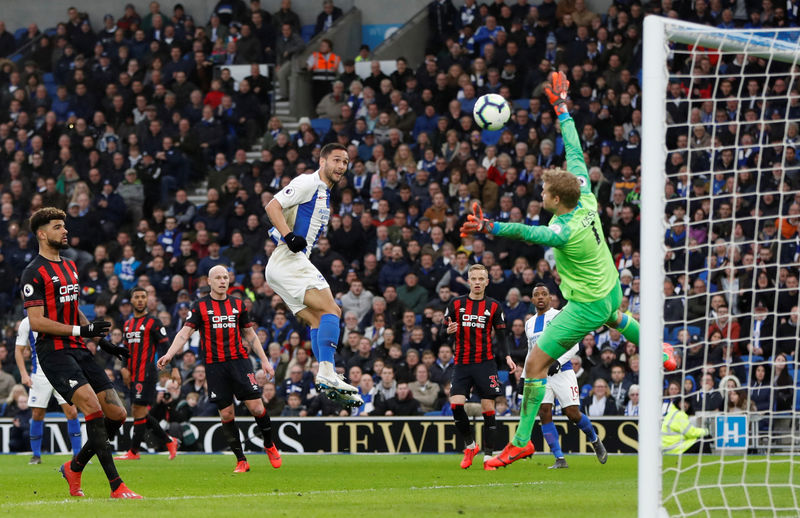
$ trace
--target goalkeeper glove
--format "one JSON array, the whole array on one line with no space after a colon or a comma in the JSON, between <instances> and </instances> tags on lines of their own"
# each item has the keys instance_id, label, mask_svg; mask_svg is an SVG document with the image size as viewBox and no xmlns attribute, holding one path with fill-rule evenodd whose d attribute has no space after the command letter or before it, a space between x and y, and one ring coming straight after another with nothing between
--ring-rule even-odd
<instances>
[{"instance_id":1,"label":"goalkeeper glove","mask_svg":"<svg viewBox=\"0 0 800 518\"><path fill-rule=\"evenodd\" d=\"M117 346L112 343L104 338L98 339L98 344L101 349L110 354L115 356L121 360L126 360L130 358L130 351L123 346Z\"/></svg>"},{"instance_id":2,"label":"goalkeeper glove","mask_svg":"<svg viewBox=\"0 0 800 518\"><path fill-rule=\"evenodd\" d=\"M299 252L303 250L307 247L307 242L305 238L296 234L291 231L284 236L284 240L290 250L294 253Z\"/></svg>"},{"instance_id":3,"label":"goalkeeper glove","mask_svg":"<svg viewBox=\"0 0 800 518\"><path fill-rule=\"evenodd\" d=\"M81 337L87 338L100 337L107 335L112 324L103 320L96 320L91 323L80 327L79 333Z\"/></svg>"},{"instance_id":4,"label":"goalkeeper glove","mask_svg":"<svg viewBox=\"0 0 800 518\"><path fill-rule=\"evenodd\" d=\"M476 201L473 205L473 214L467 215L467 221L461 226L460 231L461 237L468 237L471 233L480 232L486 234L491 234L494 226L494 222L484 218L482 210L479 204Z\"/></svg>"},{"instance_id":5,"label":"goalkeeper glove","mask_svg":"<svg viewBox=\"0 0 800 518\"><path fill-rule=\"evenodd\" d=\"M566 101L570 84L566 76L563 72L552 72L550 76L550 82L545 84L544 90L551 105L552 105L557 116L568 113Z\"/></svg>"},{"instance_id":6,"label":"goalkeeper glove","mask_svg":"<svg viewBox=\"0 0 800 518\"><path fill-rule=\"evenodd\" d=\"M548 370L548 376L552 376L558 373L560 370L562 366L558 361L554 361L550 366Z\"/></svg>"}]
</instances>

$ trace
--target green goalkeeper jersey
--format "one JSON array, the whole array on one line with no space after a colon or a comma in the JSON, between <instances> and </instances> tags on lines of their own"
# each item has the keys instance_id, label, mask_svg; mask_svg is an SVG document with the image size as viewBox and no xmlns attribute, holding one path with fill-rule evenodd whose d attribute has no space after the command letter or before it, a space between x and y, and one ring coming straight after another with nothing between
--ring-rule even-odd
<instances>
[{"instance_id":1,"label":"green goalkeeper jersey","mask_svg":"<svg viewBox=\"0 0 800 518\"><path fill-rule=\"evenodd\" d=\"M597 201L590 189L590 181L578 135L573 120L567 113L559 117L562 135L565 145L568 171L579 178L581 185L581 196L578 204L571 212L554 217L547 226L529 226L518 223L494 223L493 233L500 236L553 247L558 274L561 278L560 288L566 299L581 302L589 302L601 299L620 281L605 239L599 218Z\"/></svg>"}]
</instances>

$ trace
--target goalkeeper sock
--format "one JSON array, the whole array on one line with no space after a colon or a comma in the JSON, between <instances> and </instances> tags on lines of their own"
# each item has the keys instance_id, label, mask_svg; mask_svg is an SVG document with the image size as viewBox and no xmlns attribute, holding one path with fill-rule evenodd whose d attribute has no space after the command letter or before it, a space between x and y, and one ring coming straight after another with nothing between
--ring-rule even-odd
<instances>
[{"instance_id":1,"label":"goalkeeper sock","mask_svg":"<svg viewBox=\"0 0 800 518\"><path fill-rule=\"evenodd\" d=\"M33 456L37 457L41 457L41 449L44 427L44 422L39 420L30 420L30 443Z\"/></svg>"},{"instance_id":2,"label":"goalkeeper sock","mask_svg":"<svg viewBox=\"0 0 800 518\"><path fill-rule=\"evenodd\" d=\"M623 312L621 321L617 328L618 330L627 340L639 345L639 324L637 320Z\"/></svg>"},{"instance_id":3,"label":"goalkeeper sock","mask_svg":"<svg viewBox=\"0 0 800 518\"><path fill-rule=\"evenodd\" d=\"M319 348L318 335L319 329L313 327L310 331L310 337L312 350L314 357L317 361L321 361L319 356L320 354Z\"/></svg>"},{"instance_id":4,"label":"goalkeeper sock","mask_svg":"<svg viewBox=\"0 0 800 518\"><path fill-rule=\"evenodd\" d=\"M74 418L67 421L67 427L70 438L72 448L73 456L77 454L80 450L82 445L82 438L80 422L78 418Z\"/></svg>"},{"instance_id":5,"label":"goalkeeper sock","mask_svg":"<svg viewBox=\"0 0 800 518\"><path fill-rule=\"evenodd\" d=\"M153 434L158 440L162 442L164 446L172 440L163 429L160 425L158 421L153 416L148 413L146 417L147 421L147 427L151 430Z\"/></svg>"},{"instance_id":6,"label":"goalkeeper sock","mask_svg":"<svg viewBox=\"0 0 800 518\"><path fill-rule=\"evenodd\" d=\"M225 438L231 450L237 458L237 461L243 461L247 459L243 453L242 446L239 435L239 430L232 418L230 421L222 421L222 427Z\"/></svg>"},{"instance_id":7,"label":"goalkeeper sock","mask_svg":"<svg viewBox=\"0 0 800 518\"><path fill-rule=\"evenodd\" d=\"M451 407L456 427L462 437L465 447L465 448L475 443L468 417L463 404L457 404L451 403Z\"/></svg>"},{"instance_id":8,"label":"goalkeeper sock","mask_svg":"<svg viewBox=\"0 0 800 518\"><path fill-rule=\"evenodd\" d=\"M590 442L594 442L597 440L597 436L589 418L583 413L581 418L578 422L577 425L584 433L589 441Z\"/></svg>"},{"instance_id":9,"label":"goalkeeper sock","mask_svg":"<svg viewBox=\"0 0 800 518\"><path fill-rule=\"evenodd\" d=\"M135 454L139 453L141 444L144 438L146 432L147 424L147 417L134 420L134 430L129 450Z\"/></svg>"},{"instance_id":10,"label":"goalkeeper sock","mask_svg":"<svg viewBox=\"0 0 800 518\"><path fill-rule=\"evenodd\" d=\"M484 454L492 456L496 442L497 428L495 410L491 410L482 413L484 420Z\"/></svg>"},{"instance_id":11,"label":"goalkeeper sock","mask_svg":"<svg viewBox=\"0 0 800 518\"><path fill-rule=\"evenodd\" d=\"M546 391L546 378L539 379L527 378L524 383L523 398L521 408L520 421L515 435L512 442L516 447L524 447L531 439L531 434L538 412Z\"/></svg>"},{"instance_id":12,"label":"goalkeeper sock","mask_svg":"<svg viewBox=\"0 0 800 518\"><path fill-rule=\"evenodd\" d=\"M560 447L559 434L556 425L552 422L541 425L542 433L547 443L556 459L559 459L564 457L563 453Z\"/></svg>"},{"instance_id":13,"label":"goalkeeper sock","mask_svg":"<svg viewBox=\"0 0 800 518\"><path fill-rule=\"evenodd\" d=\"M272 437L272 430L270 417L268 416L266 408L264 408L263 414L259 416L254 416L256 422L258 426L262 433L263 439L264 448L268 448L272 446L273 442Z\"/></svg>"},{"instance_id":14,"label":"goalkeeper sock","mask_svg":"<svg viewBox=\"0 0 800 518\"><path fill-rule=\"evenodd\" d=\"M334 363L334 357L338 344L340 331L339 324L340 320L338 316L329 313L323 315L320 319L320 325L318 331L318 337L319 361Z\"/></svg>"}]
</instances>

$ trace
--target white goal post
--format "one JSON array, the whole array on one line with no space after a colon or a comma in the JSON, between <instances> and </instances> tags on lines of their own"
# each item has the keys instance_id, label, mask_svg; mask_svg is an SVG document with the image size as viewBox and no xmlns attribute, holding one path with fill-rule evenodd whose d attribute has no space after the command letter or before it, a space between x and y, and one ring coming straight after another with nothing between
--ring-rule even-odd
<instances>
[{"instance_id":1,"label":"white goal post","mask_svg":"<svg viewBox=\"0 0 800 518\"><path fill-rule=\"evenodd\" d=\"M641 246L640 380L638 484L638 517L645 518L669 516L665 501L663 486L663 463L661 442L663 379L660 343L664 341L665 234L669 226L665 217L668 150L666 132L670 127L667 111L667 93L671 79L693 82L694 78L679 74L672 77L667 65L679 51L689 62L706 52L721 56L739 54L761 58L768 62L788 63L795 68L800 61L800 28L785 30L725 30L657 16L649 16L644 20L642 93ZM679 508L675 513L684 516L785 516L797 511L800 476L800 449L797 429L798 385L795 377L788 451L781 451L779 462L788 462L788 476L777 485L788 489L785 506L774 496L767 480L763 489L768 498L766 507L745 490L746 502L730 503L724 494L731 484L722 480L727 461L725 450L697 456L720 471L718 485L722 503L718 505L705 503L699 489L695 491L699 504L698 509ZM758 123L782 123L788 126L792 121L775 114L770 120L760 111ZM712 134L710 146L684 149L688 156L694 151L707 152L712 158L717 151ZM713 157L710 169L694 171L689 164L688 179L694 179L693 174L714 178ZM705 77L715 88L720 79L716 65ZM764 463L769 478L772 450L767 446ZM785 77L786 83L797 85L800 77L794 71ZM760 94L765 107L772 99L764 88ZM748 78L743 65L737 75L741 83ZM739 131L737 127L735 141L729 148L739 150ZM757 164L753 169L759 173L770 174L772 168L763 170ZM749 455L745 452L740 463L747 465ZM714 225L712 210L707 225ZM762 74L768 83L776 78ZM719 105L719 98L712 97L712 102ZM675 478L682 473L679 464ZM714 119L703 124L715 125ZM775 287L776 299L781 290ZM691 129L690 121L682 125ZM734 125L745 124L737 119ZM730 174L738 178L738 171ZM744 474L741 484L746 485Z\"/></svg>"}]
</instances>

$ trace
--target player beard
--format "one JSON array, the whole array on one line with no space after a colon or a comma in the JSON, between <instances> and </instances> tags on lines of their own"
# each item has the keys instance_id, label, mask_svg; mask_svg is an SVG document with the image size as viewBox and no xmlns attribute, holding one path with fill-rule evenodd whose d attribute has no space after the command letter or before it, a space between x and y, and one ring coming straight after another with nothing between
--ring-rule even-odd
<instances>
[{"instance_id":1,"label":"player beard","mask_svg":"<svg viewBox=\"0 0 800 518\"><path fill-rule=\"evenodd\" d=\"M48 238L47 242L50 247L55 250L64 250L70 248L68 242L60 241L55 241Z\"/></svg>"}]
</instances>

